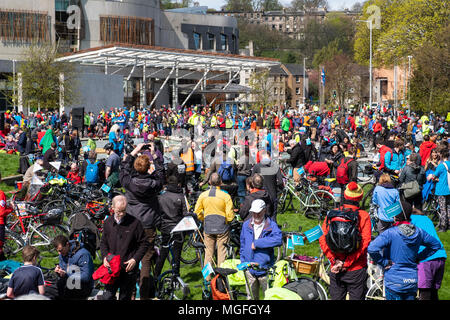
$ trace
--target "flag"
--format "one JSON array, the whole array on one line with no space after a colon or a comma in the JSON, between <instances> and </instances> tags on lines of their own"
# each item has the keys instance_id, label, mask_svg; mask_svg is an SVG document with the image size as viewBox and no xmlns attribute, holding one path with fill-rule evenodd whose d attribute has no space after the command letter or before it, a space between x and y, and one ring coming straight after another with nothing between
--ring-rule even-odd
<instances>
[{"instance_id":1,"label":"flag","mask_svg":"<svg viewBox=\"0 0 450 320\"><path fill-rule=\"evenodd\" d=\"M205 279L212 273L214 273L214 271L210 263L208 263L202 270L202 274Z\"/></svg>"},{"instance_id":2,"label":"flag","mask_svg":"<svg viewBox=\"0 0 450 320\"><path fill-rule=\"evenodd\" d=\"M397 202L389 206L384 209L385 213L386 214L388 218L392 218L396 216L401 213L402 213L402 208L400 202Z\"/></svg>"},{"instance_id":3,"label":"flag","mask_svg":"<svg viewBox=\"0 0 450 320\"><path fill-rule=\"evenodd\" d=\"M302 236L296 235L292 235L292 242L294 246L299 245L304 245L304 241Z\"/></svg>"},{"instance_id":4,"label":"flag","mask_svg":"<svg viewBox=\"0 0 450 320\"><path fill-rule=\"evenodd\" d=\"M304 233L307 238L309 242L312 242L319 239L323 234L323 232L320 226L320 225L317 226L309 230Z\"/></svg>"},{"instance_id":5,"label":"flag","mask_svg":"<svg viewBox=\"0 0 450 320\"><path fill-rule=\"evenodd\" d=\"M322 66L321 77L321 81L323 86L325 86L326 78L325 71L323 67Z\"/></svg>"},{"instance_id":6,"label":"flag","mask_svg":"<svg viewBox=\"0 0 450 320\"><path fill-rule=\"evenodd\" d=\"M290 236L287 240L287 247L286 245L287 249L295 250L294 249L294 247L293 242L291 237Z\"/></svg>"}]
</instances>

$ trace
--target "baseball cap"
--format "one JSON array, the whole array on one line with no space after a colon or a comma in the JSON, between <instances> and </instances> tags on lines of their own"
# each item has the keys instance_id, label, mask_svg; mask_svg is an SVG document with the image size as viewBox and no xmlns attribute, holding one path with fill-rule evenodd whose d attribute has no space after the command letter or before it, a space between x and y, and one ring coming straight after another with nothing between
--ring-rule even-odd
<instances>
[{"instance_id":1,"label":"baseball cap","mask_svg":"<svg viewBox=\"0 0 450 320\"><path fill-rule=\"evenodd\" d=\"M254 213L259 213L264 209L266 208L266 204L265 204L264 200L260 199L257 199L252 202L251 207L249 211L249 212Z\"/></svg>"}]
</instances>

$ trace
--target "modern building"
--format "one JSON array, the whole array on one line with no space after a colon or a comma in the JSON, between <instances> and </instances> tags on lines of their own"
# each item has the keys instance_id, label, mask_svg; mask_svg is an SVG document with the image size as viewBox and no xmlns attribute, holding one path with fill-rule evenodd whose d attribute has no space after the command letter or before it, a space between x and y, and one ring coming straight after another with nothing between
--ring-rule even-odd
<instances>
[{"instance_id":1,"label":"modern building","mask_svg":"<svg viewBox=\"0 0 450 320\"><path fill-rule=\"evenodd\" d=\"M161 10L159 0L0 0L0 88L5 87L7 74L15 73L24 55L24 50L34 41L49 41L56 44L61 53L76 55L77 53L95 50L119 44L121 48L157 48L162 52L168 49L186 50L189 54L195 53L200 57L205 56L204 62L212 52L220 56L229 56L236 60L231 65L240 65L243 69L250 66L238 61L239 45L239 34L236 18L232 17L207 14L207 7L197 7L168 10ZM175 87L175 75L170 73L160 60L148 60L147 74L136 68L137 63L120 66L111 57L109 72L105 72L105 64L91 60L87 63L79 59L81 91L84 100L79 103L90 111L104 107L119 107L123 105L144 106L156 97L155 105L176 103L185 99L181 92L173 100ZM191 62L191 66L196 66L198 70L179 70L177 84L196 84L202 78L203 72L208 66L202 63L202 58ZM210 73L216 72L214 80L226 83L230 80L231 69L210 70ZM189 95L190 103L202 101L196 92ZM0 92L0 108L5 108L7 103ZM204 87L210 79L205 77L201 86ZM161 53L158 57L163 60L165 53ZM182 52L178 51L178 56L181 60ZM238 83L238 78L232 80Z\"/></svg>"}]
</instances>

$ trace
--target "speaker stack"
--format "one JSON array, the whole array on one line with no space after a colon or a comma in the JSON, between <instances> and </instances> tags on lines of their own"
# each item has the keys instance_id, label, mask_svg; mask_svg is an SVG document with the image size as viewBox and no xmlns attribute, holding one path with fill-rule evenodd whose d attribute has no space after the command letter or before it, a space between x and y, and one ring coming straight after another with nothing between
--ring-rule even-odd
<instances>
[{"instance_id":1,"label":"speaker stack","mask_svg":"<svg viewBox=\"0 0 450 320\"><path fill-rule=\"evenodd\" d=\"M84 122L84 108L73 108L72 111L72 128L76 128L79 130L83 130Z\"/></svg>"}]
</instances>

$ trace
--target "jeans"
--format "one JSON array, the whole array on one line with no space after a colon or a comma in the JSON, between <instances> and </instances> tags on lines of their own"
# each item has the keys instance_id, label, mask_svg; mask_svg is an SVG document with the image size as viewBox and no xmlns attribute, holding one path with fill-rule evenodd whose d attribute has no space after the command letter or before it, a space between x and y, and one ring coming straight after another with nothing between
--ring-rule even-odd
<instances>
[{"instance_id":1,"label":"jeans","mask_svg":"<svg viewBox=\"0 0 450 320\"><path fill-rule=\"evenodd\" d=\"M243 175L238 175L237 177L238 189L237 193L239 198L239 203L242 204L246 195L246 182L247 176Z\"/></svg>"},{"instance_id":2,"label":"jeans","mask_svg":"<svg viewBox=\"0 0 450 320\"><path fill-rule=\"evenodd\" d=\"M417 291L416 290L409 292L401 293L395 292L387 288L385 288L386 301L387 300L415 300L417 293Z\"/></svg>"},{"instance_id":3,"label":"jeans","mask_svg":"<svg viewBox=\"0 0 450 320\"><path fill-rule=\"evenodd\" d=\"M162 240L160 254L157 259L155 267L154 276L156 278L160 276L163 267L166 259L169 254L169 247L168 247L171 234L166 233L162 233ZM174 242L172 247L173 259L172 264L174 265L170 267L172 267L175 274L179 274L180 266L180 262L181 254L183 243L184 238L182 233L174 233Z\"/></svg>"}]
</instances>

